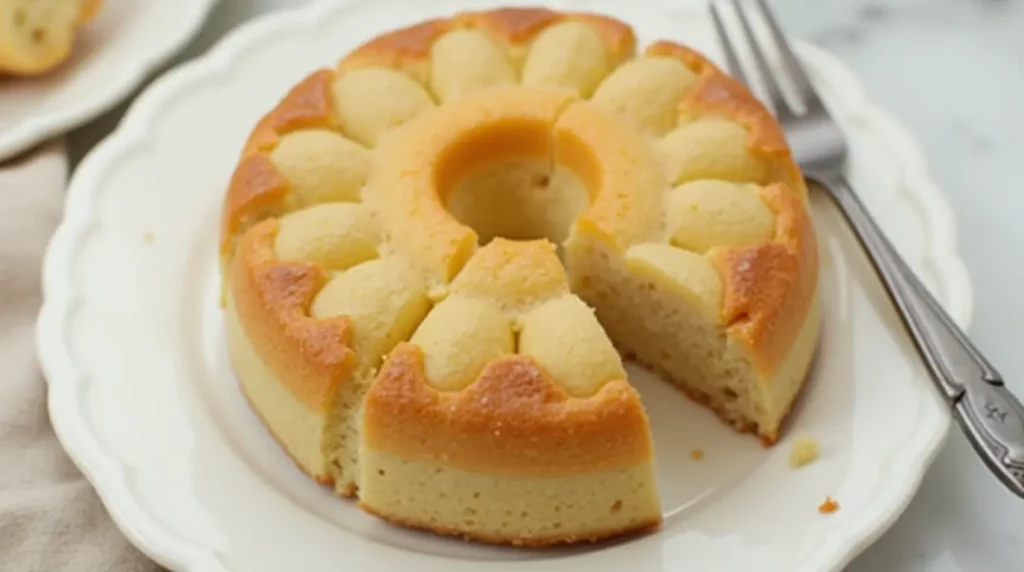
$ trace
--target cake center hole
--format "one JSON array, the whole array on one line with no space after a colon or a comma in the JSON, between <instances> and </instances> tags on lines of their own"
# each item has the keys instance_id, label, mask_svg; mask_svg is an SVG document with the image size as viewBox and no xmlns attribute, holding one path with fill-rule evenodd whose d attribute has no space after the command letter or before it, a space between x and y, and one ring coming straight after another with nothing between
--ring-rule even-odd
<instances>
[{"instance_id":1,"label":"cake center hole","mask_svg":"<svg viewBox=\"0 0 1024 572\"><path fill-rule=\"evenodd\" d=\"M581 182L572 171L541 159L524 158L495 161L474 167L456 182L448 194L447 207L456 219L475 230L479 236L482 245L497 237L522 240L546 238L559 245L567 236L572 223L588 205L588 194Z\"/></svg>"},{"instance_id":2,"label":"cake center hole","mask_svg":"<svg viewBox=\"0 0 1024 572\"><path fill-rule=\"evenodd\" d=\"M439 173L439 188L448 211L461 223L471 228L478 234L481 245L498 237L514 240L547 239L558 245L566 239L573 221L588 207L590 196L584 183L574 172L556 161L550 125L520 123L515 125L483 126L463 139L446 154Z\"/></svg>"}]
</instances>

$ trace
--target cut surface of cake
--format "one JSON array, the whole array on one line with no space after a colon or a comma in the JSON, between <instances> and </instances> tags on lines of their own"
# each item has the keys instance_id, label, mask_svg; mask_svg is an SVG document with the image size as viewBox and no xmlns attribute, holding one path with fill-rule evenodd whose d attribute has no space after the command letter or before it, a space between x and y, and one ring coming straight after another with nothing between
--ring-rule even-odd
<instances>
[{"instance_id":1,"label":"cut surface of cake","mask_svg":"<svg viewBox=\"0 0 1024 572\"><path fill-rule=\"evenodd\" d=\"M817 247L803 180L776 122L748 91L695 51L670 42L656 42L637 55L634 34L626 24L598 15L520 8L465 13L384 34L352 51L334 68L316 70L294 86L251 132L230 181L223 206L221 252L226 321L232 363L250 405L302 471L345 496L356 496L362 509L396 523L499 544L540 545L596 540L657 527L662 520L649 422L639 396L627 379L622 359L637 360L716 413L726 423L772 445L806 377L818 339Z\"/></svg>"}]
</instances>

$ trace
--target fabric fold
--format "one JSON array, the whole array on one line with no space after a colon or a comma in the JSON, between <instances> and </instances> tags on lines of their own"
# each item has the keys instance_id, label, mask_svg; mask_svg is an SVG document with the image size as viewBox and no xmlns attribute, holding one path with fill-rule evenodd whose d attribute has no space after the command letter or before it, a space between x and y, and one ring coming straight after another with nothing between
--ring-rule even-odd
<instances>
[{"instance_id":1,"label":"fabric fold","mask_svg":"<svg viewBox=\"0 0 1024 572\"><path fill-rule=\"evenodd\" d=\"M133 547L114 524L91 486L64 452L51 426L47 408L47 385L38 365L35 341L35 323L41 302L40 279L43 254L62 214L68 166L62 141L54 141L0 166L0 366L0 531L0 572L77 572L81 571L144 572L163 570Z\"/></svg>"}]
</instances>

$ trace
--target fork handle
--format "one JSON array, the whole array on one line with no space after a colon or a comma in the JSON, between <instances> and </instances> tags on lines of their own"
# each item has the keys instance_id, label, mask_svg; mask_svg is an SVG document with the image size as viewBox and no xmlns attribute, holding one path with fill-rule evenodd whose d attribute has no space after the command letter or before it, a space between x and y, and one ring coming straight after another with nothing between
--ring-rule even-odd
<instances>
[{"instance_id":1,"label":"fork handle","mask_svg":"<svg viewBox=\"0 0 1024 572\"><path fill-rule=\"evenodd\" d=\"M863 245L923 358L934 382L952 408L959 425L983 461L1005 486L1024 499L1024 406L1006 388L1000 375L949 316L907 265L895 249L845 178L840 175L811 179L826 186Z\"/></svg>"}]
</instances>

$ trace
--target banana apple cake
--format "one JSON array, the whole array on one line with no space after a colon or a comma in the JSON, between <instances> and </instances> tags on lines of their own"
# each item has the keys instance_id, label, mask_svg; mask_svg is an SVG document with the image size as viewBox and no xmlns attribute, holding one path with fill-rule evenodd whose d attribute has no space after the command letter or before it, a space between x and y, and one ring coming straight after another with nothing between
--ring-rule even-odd
<instances>
[{"instance_id":1,"label":"banana apple cake","mask_svg":"<svg viewBox=\"0 0 1024 572\"><path fill-rule=\"evenodd\" d=\"M630 26L602 15L518 8L465 13L383 34L299 82L253 127L230 181L223 208L221 256L231 360L251 406L302 470L346 496L358 496L360 508L393 522L493 543L541 545L600 539L659 526L661 519L649 418L623 367L623 358L641 363L716 413L725 423L773 444L807 374L818 339L818 254L803 179L776 121L748 91L696 51L672 42L655 42L638 54Z\"/></svg>"}]
</instances>

